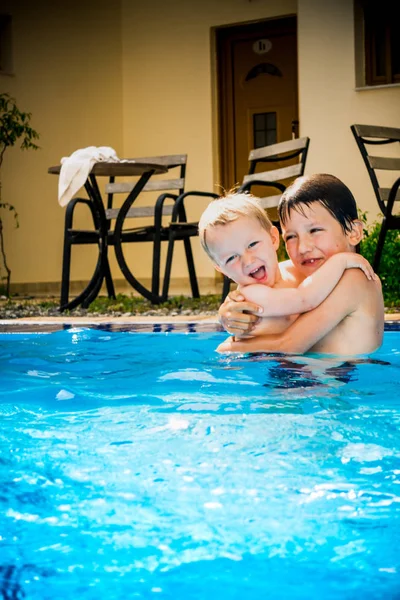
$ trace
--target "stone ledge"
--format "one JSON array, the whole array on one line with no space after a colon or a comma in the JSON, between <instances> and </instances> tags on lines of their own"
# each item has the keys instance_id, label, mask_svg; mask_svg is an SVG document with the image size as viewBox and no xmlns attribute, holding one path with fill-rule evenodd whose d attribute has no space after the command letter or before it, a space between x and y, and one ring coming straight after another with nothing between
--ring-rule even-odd
<instances>
[{"instance_id":1,"label":"stone ledge","mask_svg":"<svg viewBox=\"0 0 400 600\"><path fill-rule=\"evenodd\" d=\"M193 323L200 322L205 323L218 324L218 320L217 316L211 316L208 314L195 314L191 315L178 315L172 316L164 315L160 316L156 315L146 316L142 315L125 317L124 316L114 317L110 315L95 316L91 317L85 316L77 316L73 317L69 316L49 317L24 317L12 319L0 319L0 324L11 324L16 322L21 323L29 323L36 322L45 324L64 323L77 323L82 325L87 324L105 323L109 322L122 324L137 323L172 323L176 322L183 323ZM385 313L385 322L400 322L400 313Z\"/></svg>"}]
</instances>

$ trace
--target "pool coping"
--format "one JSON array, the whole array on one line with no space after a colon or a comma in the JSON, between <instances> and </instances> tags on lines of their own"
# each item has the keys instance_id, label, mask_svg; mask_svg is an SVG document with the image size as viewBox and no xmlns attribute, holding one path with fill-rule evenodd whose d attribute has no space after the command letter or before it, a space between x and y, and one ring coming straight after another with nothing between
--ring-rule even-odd
<instances>
[{"instance_id":1,"label":"pool coping","mask_svg":"<svg viewBox=\"0 0 400 600\"><path fill-rule=\"evenodd\" d=\"M203 315L188 315L160 316L147 316L113 317L107 316L90 317L85 316L79 317L30 317L11 319L0 319L0 333L28 333L39 332L46 333L79 327L85 327L109 331L163 332L213 332L224 331L215 316Z\"/></svg>"},{"instance_id":2,"label":"pool coping","mask_svg":"<svg viewBox=\"0 0 400 600\"><path fill-rule=\"evenodd\" d=\"M149 315L121 316L117 317L108 315L88 317L89 316L69 316L47 317L36 316L15 318L11 319L0 319L0 325L7 325L17 323L41 323L45 324L68 323L92 324L95 323L119 323L123 324L136 323L173 323L177 322L186 323L196 323L200 322L219 325L218 318L214 315L196 314L191 315ZM385 322L400 322L400 313L385 313Z\"/></svg>"},{"instance_id":3,"label":"pool coping","mask_svg":"<svg viewBox=\"0 0 400 600\"><path fill-rule=\"evenodd\" d=\"M130 316L112 317L106 315L102 316L90 317L85 316L77 317L66 316L54 317L25 317L10 319L0 319L0 333L49 333L62 330L66 330L76 327L86 327L106 331L154 333L159 332L212 333L224 331L217 318L209 315L188 315L160 316L156 315L148 316ZM385 314L385 331L400 331L400 313Z\"/></svg>"}]
</instances>

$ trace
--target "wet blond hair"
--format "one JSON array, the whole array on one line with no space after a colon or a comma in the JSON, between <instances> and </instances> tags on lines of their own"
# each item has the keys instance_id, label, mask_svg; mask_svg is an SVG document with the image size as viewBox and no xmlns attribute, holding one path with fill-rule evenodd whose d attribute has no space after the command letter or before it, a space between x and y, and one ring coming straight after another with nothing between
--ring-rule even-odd
<instances>
[{"instance_id":1,"label":"wet blond hair","mask_svg":"<svg viewBox=\"0 0 400 600\"><path fill-rule=\"evenodd\" d=\"M249 217L257 220L263 229L270 233L272 225L265 211L261 206L258 199L253 195L246 193L228 193L228 194L210 202L200 218L199 225L199 234L201 245L213 262L216 261L207 243L207 231L218 226L223 226L235 221L241 217Z\"/></svg>"}]
</instances>

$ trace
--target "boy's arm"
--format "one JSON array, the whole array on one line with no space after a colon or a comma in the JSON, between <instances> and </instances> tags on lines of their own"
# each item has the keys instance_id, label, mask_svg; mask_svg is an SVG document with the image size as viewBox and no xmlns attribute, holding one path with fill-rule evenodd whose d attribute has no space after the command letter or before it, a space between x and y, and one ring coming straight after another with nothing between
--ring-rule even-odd
<instances>
[{"instance_id":1,"label":"boy's arm","mask_svg":"<svg viewBox=\"0 0 400 600\"><path fill-rule=\"evenodd\" d=\"M330 258L314 273L302 282L298 288L271 288L258 284L251 284L239 289L247 301L254 303L263 308L263 317L274 317L290 315L310 311L319 305L334 289L346 269L355 268L361 269L368 279L373 279L375 275L368 261L360 255L353 253L338 253Z\"/></svg>"},{"instance_id":2,"label":"boy's arm","mask_svg":"<svg viewBox=\"0 0 400 600\"><path fill-rule=\"evenodd\" d=\"M217 350L221 352L279 352L300 354L306 352L322 339L344 319L358 308L366 292L365 285L367 281L359 279L361 274L353 271L349 271L344 274L339 283L333 291L322 304L312 311L302 315L286 330L282 334L274 335L260 336L245 340L236 342L229 339L221 344Z\"/></svg>"}]
</instances>

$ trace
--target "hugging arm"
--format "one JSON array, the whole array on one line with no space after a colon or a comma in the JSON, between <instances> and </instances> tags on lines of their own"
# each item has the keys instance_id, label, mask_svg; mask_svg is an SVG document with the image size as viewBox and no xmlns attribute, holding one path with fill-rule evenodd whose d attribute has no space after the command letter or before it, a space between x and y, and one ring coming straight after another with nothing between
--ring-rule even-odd
<instances>
[{"instance_id":1,"label":"hugging arm","mask_svg":"<svg viewBox=\"0 0 400 600\"><path fill-rule=\"evenodd\" d=\"M357 309L365 292L365 276L356 271L346 271L337 286L324 302L312 311L303 314L287 329L280 335L262 335L246 340L236 342L229 339L218 347L218 352L277 352L301 354L308 351L338 325L346 317Z\"/></svg>"},{"instance_id":2,"label":"hugging arm","mask_svg":"<svg viewBox=\"0 0 400 600\"><path fill-rule=\"evenodd\" d=\"M334 289L346 269L360 268L368 279L372 279L374 275L372 268L366 259L361 256L350 252L346 253L342 252L333 256L314 273L306 279L296 288L271 288L264 285L254 284L244 286L241 290L246 300L254 303L262 307L264 316L277 317L307 312L317 307Z\"/></svg>"}]
</instances>

